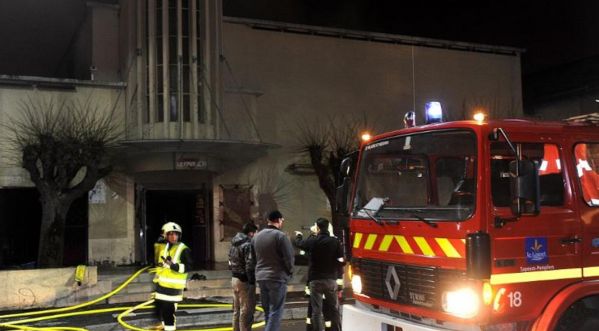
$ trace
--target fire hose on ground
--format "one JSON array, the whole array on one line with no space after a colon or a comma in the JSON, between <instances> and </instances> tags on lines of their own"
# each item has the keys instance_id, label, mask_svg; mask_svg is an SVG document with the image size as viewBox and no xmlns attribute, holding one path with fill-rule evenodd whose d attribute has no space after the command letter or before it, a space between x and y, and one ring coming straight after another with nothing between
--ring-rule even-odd
<instances>
[{"instance_id":1,"label":"fire hose on ground","mask_svg":"<svg viewBox=\"0 0 599 331\"><path fill-rule=\"evenodd\" d=\"M87 329L78 327L59 326L47 327L32 327L24 324L69 317L109 313L121 312L117 317L118 323L126 329L138 331L151 331L151 329L146 329L130 325L123 319L136 310L141 309L151 309L154 298L135 306L117 307L87 310L79 310L79 309L90 306L107 299L118 293L122 290L142 273L149 270L149 267L145 267L132 274L129 278L111 292L90 301L75 305L66 307L27 312L0 315L0 327L11 329L41 331L52 330L75 331L88 331ZM232 308L232 304L216 304L179 304L178 307L187 308ZM223 327L196 329L184 329L188 331L230 331L233 327ZM253 330L266 324L263 320L252 325ZM3 319L23 318L12 321L2 322ZM256 305L256 310L263 312L262 307Z\"/></svg>"}]
</instances>

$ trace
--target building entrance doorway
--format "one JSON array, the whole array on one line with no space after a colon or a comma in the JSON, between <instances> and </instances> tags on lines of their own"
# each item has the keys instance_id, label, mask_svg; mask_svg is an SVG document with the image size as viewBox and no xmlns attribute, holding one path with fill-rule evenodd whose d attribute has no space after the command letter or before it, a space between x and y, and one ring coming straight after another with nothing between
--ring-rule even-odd
<instances>
[{"instance_id":1,"label":"building entrance doorway","mask_svg":"<svg viewBox=\"0 0 599 331\"><path fill-rule=\"evenodd\" d=\"M214 260L212 251L211 226L211 201L209 192L204 188L199 190L146 190L145 196L146 250L148 263L153 263L154 259L153 245L158 238L163 224L167 222L176 222L183 228L182 240L191 250L194 265L194 269L211 269Z\"/></svg>"}]
</instances>

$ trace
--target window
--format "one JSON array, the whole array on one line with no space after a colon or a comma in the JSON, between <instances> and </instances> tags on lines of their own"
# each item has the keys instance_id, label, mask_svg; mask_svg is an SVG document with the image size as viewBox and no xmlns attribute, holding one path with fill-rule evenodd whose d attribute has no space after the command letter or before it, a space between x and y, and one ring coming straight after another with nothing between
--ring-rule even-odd
<instances>
[{"instance_id":1,"label":"window","mask_svg":"<svg viewBox=\"0 0 599 331\"><path fill-rule=\"evenodd\" d=\"M475 171L476 167L476 138L473 132L462 130L423 133L398 137L373 142L365 147L362 156L354 203L354 216L369 219L369 214L382 219L418 220L423 219L448 221L453 220L465 220L473 213L475 205L476 181Z\"/></svg>"},{"instance_id":2,"label":"window","mask_svg":"<svg viewBox=\"0 0 599 331\"><path fill-rule=\"evenodd\" d=\"M537 165L539 173L540 191L540 206L561 206L564 202L564 183L558 146L553 144L531 143L519 144L524 158L535 161ZM491 144L491 183L492 197L494 205L498 207L506 207L510 206L510 176L509 165L511 161L515 160L515 156L509 147L506 142L496 142Z\"/></svg>"},{"instance_id":3,"label":"window","mask_svg":"<svg viewBox=\"0 0 599 331\"><path fill-rule=\"evenodd\" d=\"M146 62L150 63L151 59L150 54L155 54L155 62L152 67L148 63L148 70L155 73L154 81L150 81L150 74L147 75L146 88L148 107L152 102L156 102L154 117L154 122L162 122L166 121L175 122L192 122L193 108L198 107L196 121L203 123L205 119L204 109L201 108L203 101L201 91L197 91L198 77L202 77L198 72L198 68L191 66L197 63L201 69L202 62L198 60L201 48L201 40L199 32L203 23L200 8L201 2L182 0L180 7L176 1L156 0L155 4L149 4L148 13L148 26L146 42L150 48L150 38L154 38L154 50L148 49ZM150 92L150 87L154 83L156 87L155 91ZM145 117L146 122L150 122L149 113Z\"/></svg>"},{"instance_id":4,"label":"window","mask_svg":"<svg viewBox=\"0 0 599 331\"><path fill-rule=\"evenodd\" d=\"M590 206L599 206L599 143L583 143L575 145L575 162L577 170L577 174L580 182L583 198L586 203Z\"/></svg>"}]
</instances>

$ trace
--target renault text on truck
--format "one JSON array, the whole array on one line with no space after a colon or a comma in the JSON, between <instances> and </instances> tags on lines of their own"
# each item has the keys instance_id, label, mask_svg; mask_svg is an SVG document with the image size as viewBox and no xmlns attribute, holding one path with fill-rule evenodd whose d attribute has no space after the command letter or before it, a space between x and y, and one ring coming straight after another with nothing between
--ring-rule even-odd
<instances>
[{"instance_id":1,"label":"renault text on truck","mask_svg":"<svg viewBox=\"0 0 599 331\"><path fill-rule=\"evenodd\" d=\"M439 123L407 128L377 136L363 143L355 160L344 160L341 171L347 176L338 191L339 208L349 215L351 258L350 276L356 304L343 307L343 330L394 330L599 330L599 127L594 124L516 120L480 120Z\"/></svg>"}]
</instances>

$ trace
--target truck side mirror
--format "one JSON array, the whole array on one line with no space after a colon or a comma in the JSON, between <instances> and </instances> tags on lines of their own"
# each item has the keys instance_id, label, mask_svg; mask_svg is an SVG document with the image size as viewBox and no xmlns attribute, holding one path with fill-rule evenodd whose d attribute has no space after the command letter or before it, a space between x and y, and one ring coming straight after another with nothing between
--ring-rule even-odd
<instances>
[{"instance_id":1,"label":"truck side mirror","mask_svg":"<svg viewBox=\"0 0 599 331\"><path fill-rule=\"evenodd\" d=\"M337 187L335 200L336 202L335 211L341 215L348 216L349 214L348 207L349 209L349 197L351 193L351 176L356 162L357 154L358 153L354 152L345 157L341 162L339 170L339 174L341 179L341 185Z\"/></svg>"},{"instance_id":2,"label":"truck side mirror","mask_svg":"<svg viewBox=\"0 0 599 331\"><path fill-rule=\"evenodd\" d=\"M341 185L337 187L336 192L336 212L344 216L348 216L349 214L348 210L349 204L348 202L350 193L351 181L350 177L344 177Z\"/></svg>"},{"instance_id":3,"label":"truck side mirror","mask_svg":"<svg viewBox=\"0 0 599 331\"><path fill-rule=\"evenodd\" d=\"M509 166L510 170L510 187L511 207L512 213L517 216L526 215L537 215L540 211L540 190L538 169L534 161L528 160L517 160L510 162Z\"/></svg>"}]
</instances>

